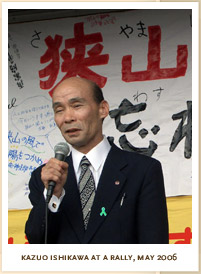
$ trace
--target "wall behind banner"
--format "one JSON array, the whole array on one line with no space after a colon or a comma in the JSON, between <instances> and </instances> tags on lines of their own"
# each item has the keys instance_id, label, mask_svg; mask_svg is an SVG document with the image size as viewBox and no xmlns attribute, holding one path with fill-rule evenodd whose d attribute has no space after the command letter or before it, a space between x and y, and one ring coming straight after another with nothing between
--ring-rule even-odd
<instances>
[{"instance_id":1,"label":"wall behind banner","mask_svg":"<svg viewBox=\"0 0 201 274\"><path fill-rule=\"evenodd\" d=\"M55 145L64 139L55 125L51 104L51 94L54 88L62 79L75 75L93 80L102 87L105 98L110 103L110 114L104 123L104 134L113 137L116 144L123 149L137 152L154 157L161 161L163 167L166 193L167 197L192 195L191 168L192 148L192 54L192 41L191 10L139 10L91 15L79 17L40 21L9 25L9 47L8 51L9 73L9 79L8 110L9 114L8 129L8 172L9 210L21 210L30 209L28 182L32 171L53 156L53 149Z\"/></svg>"}]
</instances>

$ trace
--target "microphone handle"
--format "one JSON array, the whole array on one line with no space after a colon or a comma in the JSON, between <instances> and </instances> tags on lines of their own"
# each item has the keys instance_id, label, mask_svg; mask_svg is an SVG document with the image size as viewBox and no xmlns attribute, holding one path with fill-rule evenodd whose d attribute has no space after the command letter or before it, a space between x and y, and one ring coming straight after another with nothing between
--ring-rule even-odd
<instances>
[{"instance_id":1,"label":"microphone handle","mask_svg":"<svg viewBox=\"0 0 201 274\"><path fill-rule=\"evenodd\" d=\"M48 187L46 197L46 203L50 203L49 202L53 194L54 189L56 184L54 181L50 181L48 184Z\"/></svg>"}]
</instances>

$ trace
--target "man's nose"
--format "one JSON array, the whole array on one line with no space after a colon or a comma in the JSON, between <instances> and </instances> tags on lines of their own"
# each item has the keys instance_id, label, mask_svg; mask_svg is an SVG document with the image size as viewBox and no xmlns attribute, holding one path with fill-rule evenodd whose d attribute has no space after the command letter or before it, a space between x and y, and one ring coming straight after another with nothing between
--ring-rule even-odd
<instances>
[{"instance_id":1,"label":"man's nose","mask_svg":"<svg viewBox=\"0 0 201 274\"><path fill-rule=\"evenodd\" d=\"M73 109L71 108L67 108L65 111L64 115L64 119L65 123L69 123L75 120L74 113Z\"/></svg>"}]
</instances>

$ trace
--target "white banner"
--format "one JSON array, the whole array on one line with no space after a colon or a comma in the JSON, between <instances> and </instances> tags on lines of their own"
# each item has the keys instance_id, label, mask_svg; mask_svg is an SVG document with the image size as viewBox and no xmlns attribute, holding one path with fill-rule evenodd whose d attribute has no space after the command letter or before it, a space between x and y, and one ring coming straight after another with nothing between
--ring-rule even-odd
<instances>
[{"instance_id":1,"label":"white banner","mask_svg":"<svg viewBox=\"0 0 201 274\"><path fill-rule=\"evenodd\" d=\"M64 78L77 75L93 80L102 87L105 99L110 103L110 115L104 122L104 135L113 137L116 144L126 150L135 151L154 157L161 161L163 167L166 192L167 196L192 195L192 169L191 165L192 153L192 20L191 9L182 9L146 10L134 10L54 20L48 20L9 25L8 48L9 89L8 100L9 119L8 124L8 158L9 208L23 209L31 207L28 197L28 182L32 171L54 155L53 149L55 145L64 139L55 125L51 103L51 93L55 86Z\"/></svg>"}]
</instances>

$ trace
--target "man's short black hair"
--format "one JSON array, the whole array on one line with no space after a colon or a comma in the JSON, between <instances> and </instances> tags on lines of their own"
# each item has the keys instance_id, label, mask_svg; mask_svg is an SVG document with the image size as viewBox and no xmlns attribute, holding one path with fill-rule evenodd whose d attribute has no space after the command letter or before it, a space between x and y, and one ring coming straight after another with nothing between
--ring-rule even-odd
<instances>
[{"instance_id":1,"label":"man's short black hair","mask_svg":"<svg viewBox=\"0 0 201 274\"><path fill-rule=\"evenodd\" d=\"M96 83L92 82L90 83L92 83L92 87L93 95L95 102L99 104L104 100L104 98L102 90Z\"/></svg>"}]
</instances>

